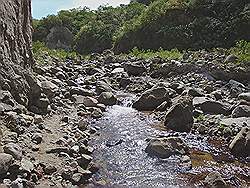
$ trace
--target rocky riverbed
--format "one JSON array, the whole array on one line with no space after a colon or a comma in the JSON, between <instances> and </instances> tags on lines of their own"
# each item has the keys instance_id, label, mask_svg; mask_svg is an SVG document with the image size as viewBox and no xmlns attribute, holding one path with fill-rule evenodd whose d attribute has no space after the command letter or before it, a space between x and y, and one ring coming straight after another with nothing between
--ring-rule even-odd
<instances>
[{"instance_id":1,"label":"rocky riverbed","mask_svg":"<svg viewBox=\"0 0 250 188\"><path fill-rule=\"evenodd\" d=\"M235 57L217 53L211 53L203 51L184 54L182 61L157 59L145 60L130 57L122 58L108 51L103 54L93 54L89 60L69 60L62 62L56 59L50 59L49 64L34 67L35 78L42 93L35 105L30 105L28 109L17 103L14 96L8 91L8 81L0 91L0 179L2 187L77 187L83 185L90 187L148 187L179 187L183 186L232 187L250 187L249 173L250 131L250 67L246 65L235 65Z\"/></svg>"}]
</instances>

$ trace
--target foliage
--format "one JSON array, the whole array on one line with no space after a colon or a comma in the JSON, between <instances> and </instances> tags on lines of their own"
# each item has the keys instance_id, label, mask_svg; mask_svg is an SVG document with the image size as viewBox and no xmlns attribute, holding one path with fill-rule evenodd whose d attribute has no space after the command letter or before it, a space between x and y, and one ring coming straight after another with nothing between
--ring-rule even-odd
<instances>
[{"instance_id":1,"label":"foliage","mask_svg":"<svg viewBox=\"0 0 250 188\"><path fill-rule=\"evenodd\" d=\"M34 27L33 41L39 41L46 42L46 37L52 27L57 26L63 26L68 28L75 36L75 50L83 54L94 52L101 52L106 49L112 48L113 41L113 36L117 29L123 25L123 23L135 17L140 15L142 11L145 7L145 5L138 3L131 3L128 5L124 5L116 8L109 6L103 6L99 7L97 11L92 11L85 7L77 9L67 10L60 11L57 15L50 15L45 18L41 20L33 20L33 29Z\"/></svg>"},{"instance_id":2,"label":"foliage","mask_svg":"<svg viewBox=\"0 0 250 188\"><path fill-rule=\"evenodd\" d=\"M237 42L235 47L232 47L229 51L230 54L233 54L237 56L238 58L238 63L246 63L250 64L250 42L249 42L242 40L238 42Z\"/></svg>"},{"instance_id":3,"label":"foliage","mask_svg":"<svg viewBox=\"0 0 250 188\"><path fill-rule=\"evenodd\" d=\"M33 47L34 60L35 58L36 63L41 64L46 64L52 62L51 58L52 59L56 59L61 61L65 61L67 59L78 59L78 58L82 59L85 58L75 52L70 52L63 50L59 50L51 49L47 48L45 44L42 42L36 41L38 42L33 42L32 49Z\"/></svg>"},{"instance_id":4,"label":"foliage","mask_svg":"<svg viewBox=\"0 0 250 188\"><path fill-rule=\"evenodd\" d=\"M173 60L173 59L177 60L181 59L183 54L178 50L177 49L173 49L168 51L161 48L157 51L149 50L140 50L136 47L132 49L132 50L129 54L130 56L134 56L140 58L146 59L150 59L155 57L159 57L163 59L168 59Z\"/></svg>"}]
</instances>

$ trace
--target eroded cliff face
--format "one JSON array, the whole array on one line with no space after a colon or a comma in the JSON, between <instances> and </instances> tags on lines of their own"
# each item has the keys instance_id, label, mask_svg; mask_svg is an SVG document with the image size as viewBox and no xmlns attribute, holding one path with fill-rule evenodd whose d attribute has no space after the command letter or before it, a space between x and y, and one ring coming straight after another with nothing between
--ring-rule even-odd
<instances>
[{"instance_id":1,"label":"eroded cliff face","mask_svg":"<svg viewBox=\"0 0 250 188\"><path fill-rule=\"evenodd\" d=\"M2 0L0 4L0 90L9 90L17 102L26 106L33 100L31 99L39 97L40 93L39 87L37 86L36 82L31 73L31 68L33 61L31 46L32 42L31 13L31 0Z\"/></svg>"}]
</instances>

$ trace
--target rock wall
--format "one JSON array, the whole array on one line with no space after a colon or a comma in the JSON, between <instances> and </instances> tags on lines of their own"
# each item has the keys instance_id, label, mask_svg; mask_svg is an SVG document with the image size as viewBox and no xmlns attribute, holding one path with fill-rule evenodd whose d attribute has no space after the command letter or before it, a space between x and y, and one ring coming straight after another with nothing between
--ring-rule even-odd
<instances>
[{"instance_id":1,"label":"rock wall","mask_svg":"<svg viewBox=\"0 0 250 188\"><path fill-rule=\"evenodd\" d=\"M40 93L39 87L37 86L36 82L31 73L31 68L33 61L31 46L32 42L31 13L31 0L3 0L0 4L0 90L9 90L17 102L26 106L32 101L32 98L37 98Z\"/></svg>"}]
</instances>

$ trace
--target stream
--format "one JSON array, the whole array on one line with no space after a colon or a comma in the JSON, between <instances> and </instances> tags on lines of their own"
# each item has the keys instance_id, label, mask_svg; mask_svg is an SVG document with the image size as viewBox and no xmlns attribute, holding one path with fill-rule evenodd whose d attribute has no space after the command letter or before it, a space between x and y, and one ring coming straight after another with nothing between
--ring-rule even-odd
<instances>
[{"instance_id":1,"label":"stream","mask_svg":"<svg viewBox=\"0 0 250 188\"><path fill-rule=\"evenodd\" d=\"M108 187L188 187L199 186L198 179L204 177L207 172L217 170L224 174L232 175L232 171L235 167L239 170L236 164L229 163L227 167L218 166L211 153L219 158L222 152L223 156L227 153L219 149L213 144L209 143L209 138L204 137L200 137L190 133L170 133L169 131L160 129L155 126L160 123L149 114L140 112L128 106L131 100L129 99L122 105L116 105L108 108L103 117L92 124L100 129L99 134L92 139L91 145L95 148L94 157L94 161L100 166L100 170L94 176L94 182L103 182ZM161 159L150 156L144 151L147 145L147 139L158 136L166 136L170 134L176 134L186 142L190 148L193 169L181 163L181 156L173 156L167 159ZM240 175L244 174L246 177L249 172L249 167L245 165L244 167L240 168ZM196 179L196 174L204 174ZM240 182L233 182L236 184Z\"/></svg>"}]
</instances>

